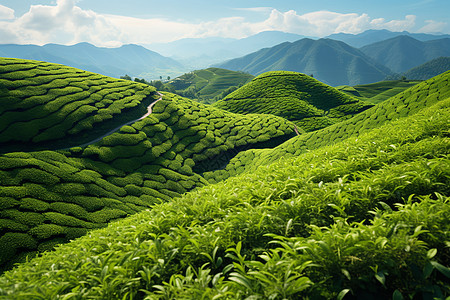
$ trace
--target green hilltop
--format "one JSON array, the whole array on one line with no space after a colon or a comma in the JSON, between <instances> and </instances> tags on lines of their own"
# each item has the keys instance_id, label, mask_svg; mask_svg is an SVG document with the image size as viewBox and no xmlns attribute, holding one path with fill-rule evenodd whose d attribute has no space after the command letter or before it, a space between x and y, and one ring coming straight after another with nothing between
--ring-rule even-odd
<instances>
[{"instance_id":1,"label":"green hilltop","mask_svg":"<svg viewBox=\"0 0 450 300\"><path fill-rule=\"evenodd\" d=\"M0 299L355 299L444 299L449 296L450 184L449 141L450 97L450 71L413 86L370 108L361 101L302 74L281 72L262 75L214 105L207 105L169 93L158 94L150 87L128 81L119 81L127 86L120 91L130 97L147 88L150 93L134 106L146 108L145 101L153 102L152 113L144 118L127 117L126 102L117 103L124 126L108 135L86 129L89 138L104 137L93 143L61 150L6 151L0 155L0 263L3 273L0 277ZM329 126L296 136L294 123L289 121L295 110L281 117L281 109L269 105L278 99L286 100L286 108L306 106L330 119ZM1 101L19 106L36 92L25 80L12 89L13 70L6 78L0 77L10 88L0 88ZM237 105L243 115L218 108L237 95L249 106ZM19 61L57 69L63 66L37 62ZM12 98L16 88L28 94L22 98ZM257 102L260 114L250 113L251 102ZM54 139L70 140L67 133ZM13 111L27 113L27 106ZM17 61L3 63L8 68Z\"/></svg>"},{"instance_id":2,"label":"green hilltop","mask_svg":"<svg viewBox=\"0 0 450 300\"><path fill-rule=\"evenodd\" d=\"M205 103L211 103L219 99L224 98L227 94L250 81L254 76L247 73L217 68L208 68L206 69L198 70L187 73L172 80L165 84L165 88L183 96Z\"/></svg>"},{"instance_id":3,"label":"green hilltop","mask_svg":"<svg viewBox=\"0 0 450 300\"><path fill-rule=\"evenodd\" d=\"M205 173L203 175L208 181L215 182L246 171L255 171L259 166L274 162L281 158L292 156L296 156L306 151L326 146L360 134L388 123L397 119L412 115L427 107L450 97L450 87L449 83L450 75L450 71L416 85L395 96L356 115L349 119L314 132L310 132L296 137L273 149L250 150L242 152L235 156L224 169Z\"/></svg>"},{"instance_id":4,"label":"green hilltop","mask_svg":"<svg viewBox=\"0 0 450 300\"><path fill-rule=\"evenodd\" d=\"M260 75L247 84L225 97L224 99L213 104L213 106L236 113L245 114L254 113L271 114L283 117L293 122L303 131L312 131L323 128L342 121L372 106L353 97L343 93L309 76L300 73L284 71L272 71Z\"/></svg>"}]
</instances>

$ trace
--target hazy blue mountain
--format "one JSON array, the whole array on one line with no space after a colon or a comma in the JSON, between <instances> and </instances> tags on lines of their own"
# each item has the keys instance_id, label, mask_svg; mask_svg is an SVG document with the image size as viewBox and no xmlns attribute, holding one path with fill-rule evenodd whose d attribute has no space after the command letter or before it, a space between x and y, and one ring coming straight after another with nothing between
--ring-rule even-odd
<instances>
[{"instance_id":1,"label":"hazy blue mountain","mask_svg":"<svg viewBox=\"0 0 450 300\"><path fill-rule=\"evenodd\" d=\"M240 58L230 60L216 66L218 67L238 71L250 72L250 74L257 75L268 71L279 70L294 71L312 75L317 79L332 86L343 85L352 85L368 83L379 81L385 78L391 71L387 68L375 62L359 50L348 45L342 42L329 39L324 39L314 40L306 38L292 43L286 42L270 48L263 49Z\"/></svg>"},{"instance_id":2,"label":"hazy blue mountain","mask_svg":"<svg viewBox=\"0 0 450 300\"><path fill-rule=\"evenodd\" d=\"M360 48L361 51L381 64L386 66L396 73L401 73L435 58L443 56L450 56L450 38L446 38L422 42L409 36L402 35L394 38L371 44Z\"/></svg>"},{"instance_id":3,"label":"hazy blue mountain","mask_svg":"<svg viewBox=\"0 0 450 300\"><path fill-rule=\"evenodd\" d=\"M358 48L377 42L385 40L399 36L404 35L412 37L420 41L426 41L444 38L450 38L450 35L446 34L441 34L433 35L435 34L415 33L410 33L406 31L400 32L393 32L388 30L382 29L384 30L368 30L358 34L354 34L340 33L334 34L327 36L327 38L342 41L354 47Z\"/></svg>"},{"instance_id":4,"label":"hazy blue mountain","mask_svg":"<svg viewBox=\"0 0 450 300\"><path fill-rule=\"evenodd\" d=\"M222 62L225 60L245 55L258 50L262 48L271 47L286 41L292 42L303 38L305 36L277 31L265 31L245 38L239 39L221 38L217 37L211 38L194 38L182 39L168 43L157 43L143 45L148 48L158 52L166 56L171 57L195 69L204 68L214 64Z\"/></svg>"},{"instance_id":5,"label":"hazy blue mountain","mask_svg":"<svg viewBox=\"0 0 450 300\"><path fill-rule=\"evenodd\" d=\"M183 72L184 68L179 62L161 55L155 52L138 45L124 45L118 48L107 48L97 47L88 43L81 43L69 46L54 44L48 44L43 46L6 44L0 46L0 56L17 58L38 60L62 64L109 76L118 77L127 74L131 76L140 76L144 73L155 73L154 77L165 75L165 71L177 69Z\"/></svg>"},{"instance_id":6,"label":"hazy blue mountain","mask_svg":"<svg viewBox=\"0 0 450 300\"><path fill-rule=\"evenodd\" d=\"M396 74L388 77L391 81L393 79L397 80L403 77L409 80L426 80L450 70L450 57L441 57L434 59L411 69L405 72L400 74Z\"/></svg>"}]
</instances>

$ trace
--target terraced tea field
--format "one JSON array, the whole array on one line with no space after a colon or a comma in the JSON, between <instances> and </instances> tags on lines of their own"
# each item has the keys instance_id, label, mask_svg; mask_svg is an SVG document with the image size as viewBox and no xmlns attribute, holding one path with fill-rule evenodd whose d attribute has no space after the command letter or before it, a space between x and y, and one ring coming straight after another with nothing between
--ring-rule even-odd
<instances>
[{"instance_id":1,"label":"terraced tea field","mask_svg":"<svg viewBox=\"0 0 450 300\"><path fill-rule=\"evenodd\" d=\"M226 96L224 99L213 104L216 107L233 112L246 114L251 113L255 113L272 114L283 117L293 122L302 130L307 132L317 130L347 119L371 106L366 103L341 92L320 82L313 78L301 73L282 71L268 72L255 78L248 84Z\"/></svg>"},{"instance_id":2,"label":"terraced tea field","mask_svg":"<svg viewBox=\"0 0 450 300\"><path fill-rule=\"evenodd\" d=\"M63 66L33 61L1 59L0 79L1 125L0 190L0 299L392 299L444 299L449 296L450 186L450 71L414 86L370 108L360 101L301 74L286 72L263 74L215 105L206 105L169 93L161 93L146 85L106 77ZM20 124L36 130L16 130ZM87 113L75 113L78 108L86 107ZM295 133L296 126L309 132Z\"/></svg>"},{"instance_id":3,"label":"terraced tea field","mask_svg":"<svg viewBox=\"0 0 450 300\"><path fill-rule=\"evenodd\" d=\"M88 145L71 147L67 150L55 151L48 150L4 153L0 157L1 201L0 222L1 226L0 249L0 265L9 264L27 254L51 249L55 244L68 241L86 233L88 229L103 227L109 222L149 208L157 202L169 200L207 182L193 170L205 171L223 167L236 152L238 148L261 147L266 143L279 143L294 135L293 124L282 118L268 115L254 116L237 115L217 109L171 94L165 94L152 108L152 113L130 124L121 126L120 130L103 137L104 132L88 131ZM101 118L102 109L93 110L96 114L91 115L77 114L78 122L68 121L64 104L67 97L64 86L60 96L48 97L59 89L40 95L41 89L33 89L37 80L47 76L53 68L58 76L74 76L80 73L82 78L99 78L82 83L93 93L74 97L68 105L76 104L82 107L93 108L103 101L109 103L108 109L113 112L109 119L115 114L124 113L130 105L146 107L141 100L149 93L151 101L160 96L147 86L129 81L117 80L54 64L8 59L3 61L3 67L10 71L2 73L7 79L1 79L2 84L9 88L2 91L4 107L5 129L0 134L0 138L5 144L22 145L14 142L19 141L32 149L56 144L41 143L42 133L46 133L48 141L56 140L70 145L74 141L70 134L80 124L86 124L83 128L86 132L95 120L100 123L106 120ZM30 78L19 82L10 78L19 77L12 69L22 73L25 64L30 68ZM122 92L115 101L110 100L111 85L107 82L112 82ZM11 131L17 124L38 129L31 132ZM29 117L58 107L62 110L36 119ZM64 83L79 84L71 78ZM61 123L49 122L57 117ZM74 128L60 131L71 124ZM112 125L123 122L125 116ZM106 99L97 97L104 94ZM15 122L16 118L23 121Z\"/></svg>"}]
</instances>

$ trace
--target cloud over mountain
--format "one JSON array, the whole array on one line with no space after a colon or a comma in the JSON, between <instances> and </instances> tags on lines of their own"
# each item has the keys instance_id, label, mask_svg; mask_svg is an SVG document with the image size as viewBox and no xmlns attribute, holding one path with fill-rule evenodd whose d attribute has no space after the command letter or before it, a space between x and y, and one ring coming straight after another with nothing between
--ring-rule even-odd
<instances>
[{"instance_id":1,"label":"cloud over mountain","mask_svg":"<svg viewBox=\"0 0 450 300\"><path fill-rule=\"evenodd\" d=\"M394 31L412 31L416 28L422 32L435 32L445 27L447 23L429 20L424 24L417 25L415 15L406 15L403 19L395 20L387 20L383 18L374 18L365 13L343 13L323 10L301 14L294 10L283 11L268 7L255 7L235 9L236 15L208 20L191 20L159 18L143 18L120 15L103 14L77 6L77 0L57 0L55 5L32 5L27 13L16 17L13 9L0 5L0 37L3 43L40 44L52 43L73 44L80 42L89 42L99 46L113 47L126 43L137 43L148 44L158 42L167 42L183 38L216 37L241 38L256 34L263 31L280 31L320 37L340 32L351 33L359 33L369 29L388 29ZM259 14L260 20L255 20L239 15L239 11Z\"/></svg>"}]
</instances>

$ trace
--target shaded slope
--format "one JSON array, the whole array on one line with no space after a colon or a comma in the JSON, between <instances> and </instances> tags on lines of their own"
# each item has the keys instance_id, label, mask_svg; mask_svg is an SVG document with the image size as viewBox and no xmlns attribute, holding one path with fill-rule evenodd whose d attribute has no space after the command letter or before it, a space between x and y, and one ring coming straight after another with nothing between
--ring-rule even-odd
<instances>
[{"instance_id":1,"label":"shaded slope","mask_svg":"<svg viewBox=\"0 0 450 300\"><path fill-rule=\"evenodd\" d=\"M270 48L263 49L243 57L231 60L218 65L217 67L233 70L244 71L256 75L269 71L283 70L299 72L307 74L313 74L315 78L327 84L335 86L344 84L351 85L369 83L379 81L386 77L391 71L385 67L376 63L362 52L342 42L326 39L313 40L309 39L304 39L291 43L287 42Z\"/></svg>"},{"instance_id":2,"label":"shaded slope","mask_svg":"<svg viewBox=\"0 0 450 300\"><path fill-rule=\"evenodd\" d=\"M446 38L422 42L408 36L399 36L394 38L368 45L361 48L360 50L373 59L389 68L394 72L401 73L436 58L443 56L450 56L450 38Z\"/></svg>"},{"instance_id":3,"label":"shaded slope","mask_svg":"<svg viewBox=\"0 0 450 300\"><path fill-rule=\"evenodd\" d=\"M116 79L57 64L35 61L16 59L0 58L0 151L4 153L9 151L65 148L86 142L109 131L119 125L140 117L146 113L148 105L155 100L154 96L155 88L130 81Z\"/></svg>"},{"instance_id":4,"label":"shaded slope","mask_svg":"<svg viewBox=\"0 0 450 300\"><path fill-rule=\"evenodd\" d=\"M260 113L277 115L292 121L305 131L313 131L333 124L349 118L353 115L362 111L371 106L360 101L318 81L304 74L284 71L273 71L260 75L244 86L230 94L222 100L215 103L214 106L231 112L247 114L252 113Z\"/></svg>"},{"instance_id":5,"label":"shaded slope","mask_svg":"<svg viewBox=\"0 0 450 300\"><path fill-rule=\"evenodd\" d=\"M260 147L274 142L281 143L294 135L293 124L280 117L265 115L238 115L171 94L165 94L163 98L154 105L150 115L129 125L91 145L84 147L74 147L64 151L28 151L4 153L0 157L0 269L11 267L12 263L28 254L51 249L55 245L85 234L88 230L106 226L109 222L149 208L157 202L168 201L194 188L207 184L194 170L213 170L223 166L242 148ZM34 85L27 89L22 83L17 90L36 90ZM16 110L17 115L26 114L28 110ZM23 71L17 71L15 76L20 77ZM28 98L15 100L26 102ZM102 90L101 84L97 89Z\"/></svg>"},{"instance_id":6,"label":"shaded slope","mask_svg":"<svg viewBox=\"0 0 450 300\"><path fill-rule=\"evenodd\" d=\"M402 74L408 79L419 80L426 80L433 77L450 70L450 57L439 57L409 70Z\"/></svg>"},{"instance_id":7,"label":"shaded slope","mask_svg":"<svg viewBox=\"0 0 450 300\"><path fill-rule=\"evenodd\" d=\"M151 211L141 213L113 224L31 261L0 277L0 296L12 299L27 297L46 298L50 295L59 297L120 299L163 298L185 299L220 298L240 299L244 298L333 299L346 293L358 299L390 298L394 295L410 298L439 297L450 293L445 275L448 264L448 249L445 244L448 239L449 190L448 137L450 110L448 100L417 115L389 124L353 139L276 163L245 175L199 189L171 202L157 205Z\"/></svg>"},{"instance_id":8,"label":"shaded slope","mask_svg":"<svg viewBox=\"0 0 450 300\"><path fill-rule=\"evenodd\" d=\"M357 138L362 133L397 119L416 114L423 109L450 97L450 70L448 72L418 84L375 106L366 110L350 119L333 125L320 130L302 135L294 138L273 149L259 150L250 150L240 153L234 158L230 162L225 169L212 172L204 173L203 176L211 182L219 181L243 172L252 171L256 170L259 166L268 164L276 161L281 158L296 156L307 151L325 146L352 137Z\"/></svg>"}]
</instances>

